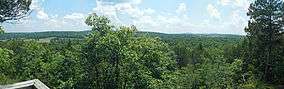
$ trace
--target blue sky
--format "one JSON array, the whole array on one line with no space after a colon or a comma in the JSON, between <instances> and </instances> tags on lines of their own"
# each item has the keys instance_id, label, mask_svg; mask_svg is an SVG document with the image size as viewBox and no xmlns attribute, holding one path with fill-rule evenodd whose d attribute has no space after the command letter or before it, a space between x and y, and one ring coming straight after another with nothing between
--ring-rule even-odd
<instances>
[{"instance_id":1,"label":"blue sky","mask_svg":"<svg viewBox=\"0 0 284 89\"><path fill-rule=\"evenodd\" d=\"M32 13L27 17L19 21L15 24L5 23L3 24L7 32L30 32L53 31L77 31L90 30L90 27L84 24L85 17L92 13L96 13L100 15L104 15L110 19L114 25L134 25L141 31L161 32L166 33L203 33L208 34L208 33L231 34L245 34L243 29L247 24L248 17L246 15L247 9L251 1L249 0L33 0L31 7Z\"/></svg>"}]
</instances>

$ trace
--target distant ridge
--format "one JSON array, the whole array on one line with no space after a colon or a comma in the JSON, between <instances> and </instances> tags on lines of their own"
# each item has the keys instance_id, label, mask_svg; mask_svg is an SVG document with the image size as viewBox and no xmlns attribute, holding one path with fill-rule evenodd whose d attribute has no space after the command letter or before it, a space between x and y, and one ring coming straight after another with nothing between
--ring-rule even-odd
<instances>
[{"instance_id":1,"label":"distant ridge","mask_svg":"<svg viewBox=\"0 0 284 89\"><path fill-rule=\"evenodd\" d=\"M86 35L90 34L91 31L89 30L87 31L55 31L37 32L14 32L2 34L0 36L0 40L18 39L40 39L53 37L58 38L76 38L81 39L85 37L86 37ZM155 32L144 32L140 31L135 34L139 35L137 36L144 35L156 37L167 38L167 37L176 38L183 38L200 37L214 37L231 38L241 38L242 36L242 35L224 34L195 34L187 33L175 34L171 34Z\"/></svg>"}]
</instances>

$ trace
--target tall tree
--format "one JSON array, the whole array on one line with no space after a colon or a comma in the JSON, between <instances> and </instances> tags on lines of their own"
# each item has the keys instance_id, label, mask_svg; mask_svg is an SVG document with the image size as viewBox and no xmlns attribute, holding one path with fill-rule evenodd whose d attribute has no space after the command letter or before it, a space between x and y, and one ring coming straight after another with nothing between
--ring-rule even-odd
<instances>
[{"instance_id":1,"label":"tall tree","mask_svg":"<svg viewBox=\"0 0 284 89\"><path fill-rule=\"evenodd\" d=\"M137 89L141 88L143 89L154 88L166 79L165 76L170 70L171 67L174 62L171 57L171 52L166 44L157 39L146 37L139 37L135 36L136 29L134 26L128 27L116 27L112 26L107 18L93 14L87 18L86 24L93 26L92 31L88 38L82 53L83 53L83 63L85 67L85 80L82 80L82 84L90 87L80 87L83 88L97 88L118 89L133 88Z\"/></svg>"},{"instance_id":2,"label":"tall tree","mask_svg":"<svg viewBox=\"0 0 284 89\"><path fill-rule=\"evenodd\" d=\"M248 21L248 26L245 30L247 33L247 38L249 41L249 54L246 55L250 56L245 58L249 58L245 60L245 64L250 65L250 64L256 69L255 74L263 80L269 82L271 82L278 79L278 77L277 79L278 74L284 74L282 73L277 73L280 71L276 69L276 65L277 65L283 61L283 59L281 59L281 51L279 48L281 44L280 45L280 40L281 32L283 32L283 25L284 27L283 20L284 13L283 8L283 0L257 0L251 4L248 10L249 10L247 14L250 18L249 23Z\"/></svg>"}]
</instances>

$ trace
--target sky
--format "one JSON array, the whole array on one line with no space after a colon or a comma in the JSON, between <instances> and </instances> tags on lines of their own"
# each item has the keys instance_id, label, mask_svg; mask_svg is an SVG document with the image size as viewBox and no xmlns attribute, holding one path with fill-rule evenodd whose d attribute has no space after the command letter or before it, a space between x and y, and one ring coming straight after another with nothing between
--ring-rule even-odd
<instances>
[{"instance_id":1,"label":"sky","mask_svg":"<svg viewBox=\"0 0 284 89\"><path fill-rule=\"evenodd\" d=\"M2 24L5 28L6 32L31 32L54 31L79 31L90 30L90 27L84 23L86 17L92 13L96 13L99 15L108 17L112 22L113 25L120 26L124 26L135 25L139 31L144 31L157 32L177 34L178 33L185 33L208 34L216 33L219 34L245 34L244 29L246 27L249 17L246 16L247 10L251 1L249 0L33 0L31 6L32 12L26 17L22 19L11 24L12 23L7 22Z\"/></svg>"}]
</instances>

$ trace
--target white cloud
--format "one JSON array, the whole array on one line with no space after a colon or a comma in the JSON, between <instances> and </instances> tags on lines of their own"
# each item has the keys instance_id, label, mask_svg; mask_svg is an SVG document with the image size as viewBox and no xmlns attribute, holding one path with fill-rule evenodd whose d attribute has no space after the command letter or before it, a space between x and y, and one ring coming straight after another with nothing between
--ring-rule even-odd
<instances>
[{"instance_id":1,"label":"white cloud","mask_svg":"<svg viewBox=\"0 0 284 89\"><path fill-rule=\"evenodd\" d=\"M95 13L106 16L113 21L113 23L117 24L121 24L121 23L125 24L126 23L130 24L134 21L132 20L127 22L123 22L120 18L119 16L123 15L131 18L132 19L136 19L144 18L145 14L150 14L156 12L153 9L149 8L146 9L142 11L137 5L138 5L143 2L141 1L143 0L128 0L128 2L126 2L127 0L123 2L115 3L102 1L100 0L96 0L96 6L93 10Z\"/></svg>"},{"instance_id":2,"label":"white cloud","mask_svg":"<svg viewBox=\"0 0 284 89\"><path fill-rule=\"evenodd\" d=\"M176 11L176 13L182 14L187 12L187 7L185 3L180 3Z\"/></svg>"},{"instance_id":3,"label":"white cloud","mask_svg":"<svg viewBox=\"0 0 284 89\"><path fill-rule=\"evenodd\" d=\"M99 1L97 0L97 4L94 10L96 13L101 14L108 17L115 23L123 25L128 25L132 24L136 26L141 31L149 31L160 32L169 33L186 32L187 29L183 27L193 26L194 25L189 22L190 21L189 16L186 15L182 16L176 16L175 14L165 13L154 13L156 12L154 9L150 8L143 9L138 7L139 4L131 2L132 1L128 2L116 3L116 4L108 2ZM186 13L188 8L187 7L185 3L181 3L176 10L176 12L182 14ZM122 18L125 17L126 15L126 18Z\"/></svg>"},{"instance_id":4,"label":"white cloud","mask_svg":"<svg viewBox=\"0 0 284 89\"><path fill-rule=\"evenodd\" d=\"M224 6L225 5L229 5L227 4L231 3L232 0L219 0L219 3Z\"/></svg>"},{"instance_id":5,"label":"white cloud","mask_svg":"<svg viewBox=\"0 0 284 89\"><path fill-rule=\"evenodd\" d=\"M246 12L247 13L250 3L255 0L218 0L218 4L224 6L221 8L230 8L231 10L231 11L227 13L229 13L227 17L230 19L222 19L223 21L223 25L228 27L223 27L225 28L229 28L234 32L232 33L239 34L245 34L244 30L243 30L246 25L247 27L247 22L249 18L246 16Z\"/></svg>"},{"instance_id":6,"label":"white cloud","mask_svg":"<svg viewBox=\"0 0 284 89\"><path fill-rule=\"evenodd\" d=\"M152 14L156 12L156 11L150 8L147 8L145 11L146 14Z\"/></svg>"},{"instance_id":7,"label":"white cloud","mask_svg":"<svg viewBox=\"0 0 284 89\"><path fill-rule=\"evenodd\" d=\"M32 0L32 3L30 7L32 11L31 15L29 15L25 21L20 23L11 25L9 24L5 24L6 26L9 30L9 32L30 32L49 31L77 31L86 30L89 28L84 22L85 19L84 18L85 15L82 13L77 13L75 12L71 14L68 14L64 16L59 16L56 14L49 14L45 12L45 8L41 7L41 4L44 3L44 0ZM32 17L35 16L35 18Z\"/></svg>"},{"instance_id":8,"label":"white cloud","mask_svg":"<svg viewBox=\"0 0 284 89\"><path fill-rule=\"evenodd\" d=\"M244 34L245 33L243 29L247 26L248 21L248 17L245 16L245 12L244 12L241 10L236 10L231 12L230 17L232 18L231 21L227 21L226 23L229 23L231 27L235 32L236 33L240 34ZM240 29L242 30L239 30Z\"/></svg>"},{"instance_id":9,"label":"white cloud","mask_svg":"<svg viewBox=\"0 0 284 89\"><path fill-rule=\"evenodd\" d=\"M246 11L247 11L247 10L249 6L252 1L253 0L235 0L234 5L241 8L242 9Z\"/></svg>"},{"instance_id":10,"label":"white cloud","mask_svg":"<svg viewBox=\"0 0 284 89\"><path fill-rule=\"evenodd\" d=\"M222 5L223 6L229 6L240 9L247 10L247 9L249 6L249 4L254 0L218 0L218 3Z\"/></svg>"},{"instance_id":11,"label":"white cloud","mask_svg":"<svg viewBox=\"0 0 284 89\"><path fill-rule=\"evenodd\" d=\"M207 8L207 12L211 15L209 16L219 19L221 18L220 13L217 8L212 5L213 4L208 4Z\"/></svg>"},{"instance_id":12,"label":"white cloud","mask_svg":"<svg viewBox=\"0 0 284 89\"><path fill-rule=\"evenodd\" d=\"M38 10L36 16L38 19L46 20L50 19L49 18L48 14L43 11L45 10Z\"/></svg>"},{"instance_id":13,"label":"white cloud","mask_svg":"<svg viewBox=\"0 0 284 89\"><path fill-rule=\"evenodd\" d=\"M233 28L237 29L235 31L231 29L230 29L232 24L224 23L222 23L222 21L217 22L208 20L204 20L204 22L198 23L196 23L196 21L190 19L190 14L183 14L188 11L188 9L185 3L182 3L177 6L176 13L164 12L157 12L153 9L149 8L144 9L140 8L135 4L129 2L125 2L121 3L111 4L108 2L101 2L101 1L95 6L98 6L94 8L94 11L99 14L104 15L110 18L114 23L118 23L120 25L128 25L132 24L136 26L140 31L150 31L154 32L173 33L221 33L232 34L237 31L241 31L238 26ZM221 19L220 12L213 5L209 4L207 8L210 15L211 16L215 18ZM175 13L182 14L182 16L178 15ZM236 21L237 22L236 24L240 23Z\"/></svg>"},{"instance_id":14,"label":"white cloud","mask_svg":"<svg viewBox=\"0 0 284 89\"><path fill-rule=\"evenodd\" d=\"M39 6L40 2L43 2L45 0L32 0L31 6L29 7L33 10L36 10L41 9L40 4Z\"/></svg>"},{"instance_id":15,"label":"white cloud","mask_svg":"<svg viewBox=\"0 0 284 89\"><path fill-rule=\"evenodd\" d=\"M117 17L116 14L117 16L117 11L115 7L111 4L107 2L99 1L101 0L96 0L96 7L94 8L93 9L94 12L98 14L101 14L110 18L110 19L118 21Z\"/></svg>"},{"instance_id":16,"label":"white cloud","mask_svg":"<svg viewBox=\"0 0 284 89\"><path fill-rule=\"evenodd\" d=\"M142 0L131 0L132 2L130 3L137 4L141 4L142 2Z\"/></svg>"},{"instance_id":17,"label":"white cloud","mask_svg":"<svg viewBox=\"0 0 284 89\"><path fill-rule=\"evenodd\" d=\"M44 3L44 0L32 0L32 3L30 7L31 7L31 10L35 11L36 15L37 18L43 20L48 20L49 18L49 16L40 5L43 1Z\"/></svg>"},{"instance_id":18,"label":"white cloud","mask_svg":"<svg viewBox=\"0 0 284 89\"><path fill-rule=\"evenodd\" d=\"M243 28L246 24L246 18L243 18L242 14L246 15L240 10L235 12L235 8L242 8L241 4L246 2L235 0L224 0L222 3L224 4L219 3L214 7L211 3L205 8L213 19L203 17L198 20L195 19L195 17L191 17L191 13L187 14L189 9L186 3L179 3L173 11L166 12L161 10L157 10L152 8L146 7L141 8L140 5L144 0L96 0L96 4L92 11L99 15L103 15L107 17L116 25L133 25L137 26L138 30L143 31L150 31L168 33L238 33L243 34ZM87 14L79 12L72 12L71 14L61 15L60 16L45 12L44 8L41 7L40 4L43 0L33 0L33 6L32 4L33 12L37 19L29 22L25 25L21 24L16 25L11 27L15 29L21 28L25 29L29 31L71 31L86 30L90 28L83 23ZM221 14L216 7L218 5L224 6L231 8L230 6L234 6L232 11L233 13L228 12L229 14L221 18ZM215 21L217 17L218 21ZM226 19L228 17L231 19ZM225 15L226 13L222 13Z\"/></svg>"},{"instance_id":19,"label":"white cloud","mask_svg":"<svg viewBox=\"0 0 284 89\"><path fill-rule=\"evenodd\" d=\"M85 17L85 15L81 13L74 13L66 15L62 18L73 20L84 19Z\"/></svg>"},{"instance_id":20,"label":"white cloud","mask_svg":"<svg viewBox=\"0 0 284 89\"><path fill-rule=\"evenodd\" d=\"M32 11L33 10L36 14L36 17L39 19L44 20L48 20L49 18L49 16L44 10L41 6L41 3L45 1L46 0L32 0L32 3L30 7Z\"/></svg>"}]
</instances>

